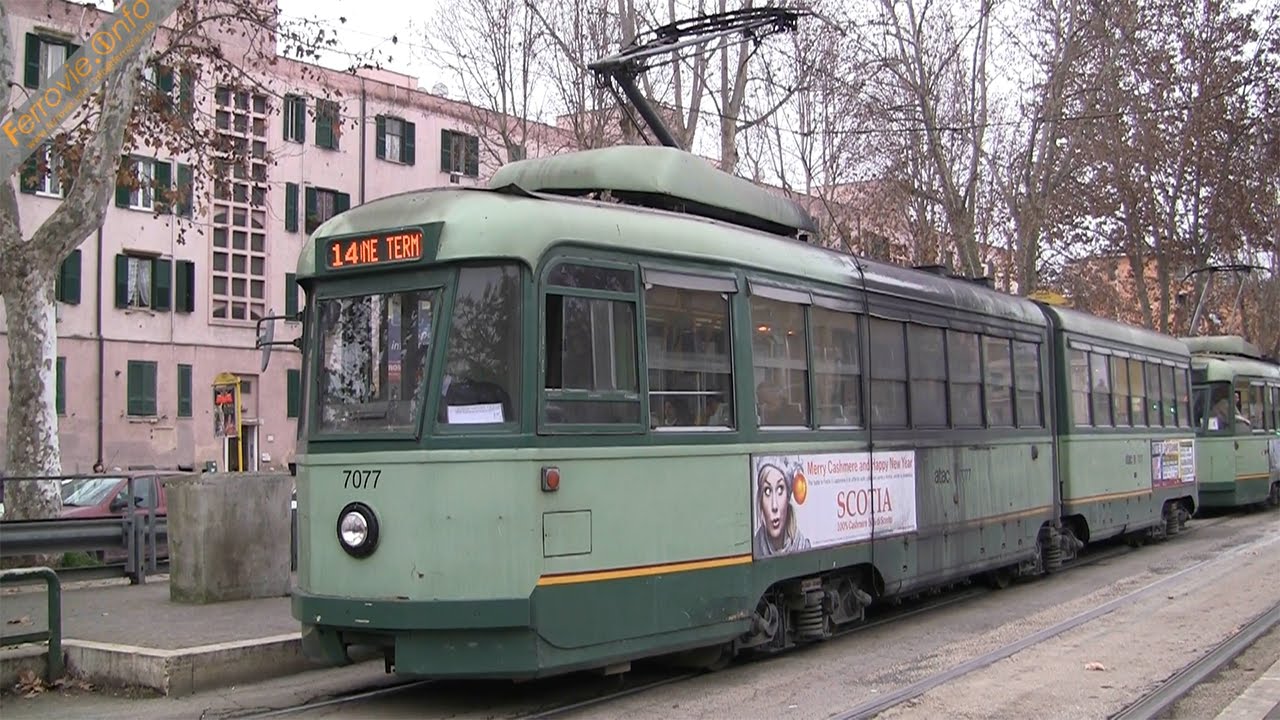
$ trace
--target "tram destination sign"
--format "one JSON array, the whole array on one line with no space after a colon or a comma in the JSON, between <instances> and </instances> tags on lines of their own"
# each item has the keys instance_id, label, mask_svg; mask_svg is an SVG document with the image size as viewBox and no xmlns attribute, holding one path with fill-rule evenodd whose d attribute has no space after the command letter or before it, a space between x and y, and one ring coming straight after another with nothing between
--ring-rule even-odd
<instances>
[{"instance_id":1,"label":"tram destination sign","mask_svg":"<svg viewBox=\"0 0 1280 720\"><path fill-rule=\"evenodd\" d=\"M330 270L350 270L416 262L423 259L423 232L419 229L406 229L392 232L361 236L338 238L327 242L325 254L325 267Z\"/></svg>"}]
</instances>

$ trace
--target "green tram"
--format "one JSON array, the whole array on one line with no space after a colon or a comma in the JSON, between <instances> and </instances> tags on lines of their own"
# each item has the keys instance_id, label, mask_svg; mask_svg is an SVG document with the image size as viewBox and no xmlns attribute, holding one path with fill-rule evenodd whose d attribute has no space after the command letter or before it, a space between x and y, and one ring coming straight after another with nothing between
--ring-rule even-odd
<instances>
[{"instance_id":1,"label":"green tram","mask_svg":"<svg viewBox=\"0 0 1280 720\"><path fill-rule=\"evenodd\" d=\"M1182 339L1192 352L1198 458L1202 505L1207 508L1232 508L1261 503L1275 507L1280 506L1280 365L1266 359L1257 347L1238 336L1201 336Z\"/></svg>"},{"instance_id":2,"label":"green tram","mask_svg":"<svg viewBox=\"0 0 1280 720\"><path fill-rule=\"evenodd\" d=\"M1165 536L1165 516L1195 499L1194 484L1141 466L1148 443L1191 440L1176 393L1188 359L1160 337L997 292L982 283L857 259L809 243L817 228L799 206L673 148L618 147L510 163L484 188L444 188L405 193L354 207L318 227L298 260L298 281L305 293L301 347L304 378L297 461L298 585L291 601L310 657L345 664L352 646L379 648L396 673L415 676L528 678L584 669L621 672L636 658L661 655L712 668L742 650L771 651L827 637L839 626L860 620L867 605L980 575L1001 586L1017 575L1054 571L1091 536ZM1087 425L1064 388L1082 356L1112 390L1089 396ZM1096 407L1129 418L1104 422Z\"/></svg>"}]
</instances>

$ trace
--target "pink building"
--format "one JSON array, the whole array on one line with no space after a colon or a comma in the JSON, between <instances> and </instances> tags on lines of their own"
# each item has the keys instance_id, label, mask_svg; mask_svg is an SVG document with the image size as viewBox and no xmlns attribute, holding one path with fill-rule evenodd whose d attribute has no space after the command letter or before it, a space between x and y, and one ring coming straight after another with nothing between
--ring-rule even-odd
<instances>
[{"instance_id":1,"label":"pink building","mask_svg":"<svg viewBox=\"0 0 1280 720\"><path fill-rule=\"evenodd\" d=\"M345 208L384 196L428 186L482 184L496 168L499 153L480 151L504 146L509 159L562 147L562 134L549 126L533 126L526 142L513 147L478 126L498 123L475 108L421 91L412 77L370 69L355 76L280 57L273 68L246 61L247 71L261 87L210 87L206 79L191 93L198 112L213 118L225 137L252 150L251 167L198 201L195 214L178 210L155 218L153 192L119 188L102 226L64 261L57 288L57 409L64 472L88 472L99 459L108 467L237 468L243 443L244 469L283 468L294 455L300 381L298 353L276 347L269 370L261 372L261 352L254 349L256 318L297 312L299 294L292 281L297 256L308 232ZM60 0L29 0L8 9L9 35L14 52L14 96L22 97L67 58L85 31L101 26L108 14ZM62 195L55 178L15 175L23 233L28 236L57 206ZM240 378L242 397L241 423L233 438L219 434L215 411L214 379L226 373ZM131 151L141 174L161 183L183 181L192 171L191 161L143 147ZM8 352L0 303L0 367L7 367ZM224 53L244 52L243 39L226 36ZM277 335L291 337L301 330L295 322L279 325ZM325 102L325 87L342 91L340 99ZM7 383L0 383L0 408L8 403ZM178 228L186 226L186 244L177 243Z\"/></svg>"}]
</instances>

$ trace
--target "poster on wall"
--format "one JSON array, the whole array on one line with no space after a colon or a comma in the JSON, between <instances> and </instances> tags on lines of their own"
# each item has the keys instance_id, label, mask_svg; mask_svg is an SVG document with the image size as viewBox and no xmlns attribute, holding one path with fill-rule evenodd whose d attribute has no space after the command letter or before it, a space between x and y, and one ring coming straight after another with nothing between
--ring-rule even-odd
<instances>
[{"instance_id":1,"label":"poster on wall","mask_svg":"<svg viewBox=\"0 0 1280 720\"><path fill-rule=\"evenodd\" d=\"M915 451L908 450L870 453L853 453L794 455L752 455L753 555L756 559L867 540L879 538L913 532L917 526L915 486Z\"/></svg>"},{"instance_id":2,"label":"poster on wall","mask_svg":"<svg viewBox=\"0 0 1280 720\"><path fill-rule=\"evenodd\" d=\"M1194 438L1172 440L1151 440L1152 487L1169 487L1196 482L1195 451Z\"/></svg>"}]
</instances>

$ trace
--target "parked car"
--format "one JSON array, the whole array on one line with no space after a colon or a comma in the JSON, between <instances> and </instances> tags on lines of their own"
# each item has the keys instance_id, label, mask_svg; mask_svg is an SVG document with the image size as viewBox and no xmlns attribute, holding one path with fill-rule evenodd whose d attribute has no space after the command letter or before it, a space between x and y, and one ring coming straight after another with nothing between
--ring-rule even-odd
<instances>
[{"instance_id":1,"label":"parked car","mask_svg":"<svg viewBox=\"0 0 1280 720\"><path fill-rule=\"evenodd\" d=\"M77 479L64 486L64 493L62 517L86 519L94 518L123 517L128 507L129 482L127 477L115 476L96 476ZM135 514L144 516L149 508L154 508L157 518L167 517L167 499L164 485L157 476L135 477ZM125 553L121 550L91 552L100 562L117 562L125 558ZM157 542L156 553L158 558L167 558L167 542Z\"/></svg>"}]
</instances>

